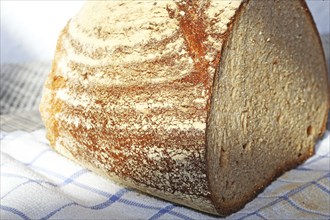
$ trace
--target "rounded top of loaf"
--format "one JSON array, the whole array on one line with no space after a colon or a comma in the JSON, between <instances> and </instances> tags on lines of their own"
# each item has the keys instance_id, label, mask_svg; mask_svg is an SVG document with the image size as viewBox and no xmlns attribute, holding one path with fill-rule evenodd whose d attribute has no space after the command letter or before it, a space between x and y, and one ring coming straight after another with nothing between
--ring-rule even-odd
<instances>
[{"instance_id":1,"label":"rounded top of loaf","mask_svg":"<svg viewBox=\"0 0 330 220\"><path fill-rule=\"evenodd\" d=\"M159 40L163 37L169 36L178 29L178 20L169 17L168 9L176 7L174 3L169 1L157 1L159 2L145 1L140 2L132 1L107 1L95 2L91 2L87 2L75 18L76 24L85 31L90 33L95 38L105 40L111 40L112 42L116 42L122 40L127 43L124 45L131 46L148 41L152 39Z\"/></svg>"},{"instance_id":2,"label":"rounded top of loaf","mask_svg":"<svg viewBox=\"0 0 330 220\"><path fill-rule=\"evenodd\" d=\"M84 56L75 52L77 58L72 60L98 69L104 77L97 83L109 85L125 86L162 83L175 80L181 78L193 70L193 61L189 55L184 40L180 35L179 21L169 17L168 11L170 7L174 7L174 3L166 1L164 2L152 2L148 1L138 2L101 1L103 2L88 2L71 22L68 32L85 52ZM176 63L180 63L182 67L180 70L176 68ZM96 77L91 81L95 82L101 77Z\"/></svg>"},{"instance_id":3,"label":"rounded top of loaf","mask_svg":"<svg viewBox=\"0 0 330 220\"><path fill-rule=\"evenodd\" d=\"M231 19L240 3L240 1L232 3L220 1L208 1L208 4L173 1L92 1L86 3L79 13L69 23L66 35L63 40L63 45L67 55L62 59L71 70L67 71L71 78L76 72L86 72L86 80L79 80L83 83L110 86L134 86L181 82L196 84L212 85L212 81L222 45L222 36L227 29Z\"/></svg>"}]
</instances>

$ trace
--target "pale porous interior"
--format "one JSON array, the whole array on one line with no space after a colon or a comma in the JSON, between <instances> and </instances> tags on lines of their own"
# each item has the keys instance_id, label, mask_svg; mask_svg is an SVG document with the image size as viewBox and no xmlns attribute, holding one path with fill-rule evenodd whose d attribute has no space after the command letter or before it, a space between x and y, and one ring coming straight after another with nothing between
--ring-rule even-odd
<instances>
[{"instance_id":1,"label":"pale porous interior","mask_svg":"<svg viewBox=\"0 0 330 220\"><path fill-rule=\"evenodd\" d=\"M326 71L321 46L310 16L306 11L302 2L298 0L282 1L265 0L261 1L251 1L245 5L235 23L222 56L219 70L216 75L207 132L208 144L207 154L210 185L214 201L220 210L227 210L233 207L241 206L282 171L294 166L312 154L314 143L322 129L328 109L328 98Z\"/></svg>"}]
</instances>

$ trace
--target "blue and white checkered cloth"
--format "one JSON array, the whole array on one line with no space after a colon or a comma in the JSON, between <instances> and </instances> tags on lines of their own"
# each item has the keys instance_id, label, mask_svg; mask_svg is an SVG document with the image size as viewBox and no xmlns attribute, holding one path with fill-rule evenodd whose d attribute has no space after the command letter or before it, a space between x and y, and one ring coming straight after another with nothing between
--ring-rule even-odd
<instances>
[{"instance_id":1,"label":"blue and white checkered cloth","mask_svg":"<svg viewBox=\"0 0 330 220\"><path fill-rule=\"evenodd\" d=\"M1 142L1 219L219 219L215 217L157 199L119 185L109 180L97 175L59 155L50 148L46 139L44 130L38 130L34 132L25 132L19 131L8 133L2 132L0 136ZM240 211L226 218L229 219L330 219L330 152L329 148L330 134L328 130L323 139L319 141L316 147L316 154L299 167L284 174L269 186L255 199L249 203Z\"/></svg>"}]
</instances>

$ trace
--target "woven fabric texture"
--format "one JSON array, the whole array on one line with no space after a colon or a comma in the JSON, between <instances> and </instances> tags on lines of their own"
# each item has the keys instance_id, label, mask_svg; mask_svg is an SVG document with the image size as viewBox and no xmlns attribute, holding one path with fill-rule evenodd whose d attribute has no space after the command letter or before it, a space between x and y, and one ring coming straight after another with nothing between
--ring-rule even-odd
<instances>
[{"instance_id":1,"label":"woven fabric texture","mask_svg":"<svg viewBox=\"0 0 330 220\"><path fill-rule=\"evenodd\" d=\"M37 110L41 97L43 85L46 78L50 69L50 64L45 62L33 62L29 63L9 64L1 64L0 85L0 100L1 98L0 107L0 114L6 114L16 112L24 111Z\"/></svg>"},{"instance_id":2,"label":"woven fabric texture","mask_svg":"<svg viewBox=\"0 0 330 220\"><path fill-rule=\"evenodd\" d=\"M44 128L44 125L41 119L41 118L40 114L38 110L33 110L31 111L21 111L13 113L8 114L0 115L0 125L1 131L8 132L19 130L30 132L40 129Z\"/></svg>"}]
</instances>

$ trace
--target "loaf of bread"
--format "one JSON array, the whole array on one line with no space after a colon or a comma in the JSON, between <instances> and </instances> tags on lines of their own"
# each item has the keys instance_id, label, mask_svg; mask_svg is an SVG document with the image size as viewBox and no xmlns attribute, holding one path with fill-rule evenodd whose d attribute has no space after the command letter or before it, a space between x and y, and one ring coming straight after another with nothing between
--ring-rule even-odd
<instances>
[{"instance_id":1,"label":"loaf of bread","mask_svg":"<svg viewBox=\"0 0 330 220\"><path fill-rule=\"evenodd\" d=\"M312 155L316 139L324 132L329 106L329 92L326 65L319 36L312 18L304 1L300 0L225 1L215 0L186 0L160 1L88 1L78 14L69 21L59 37L51 71L46 82L40 109L47 131L47 135L51 145L56 151L98 173L135 189L200 211L217 215L227 215L240 209L283 172L301 163Z\"/></svg>"}]
</instances>

